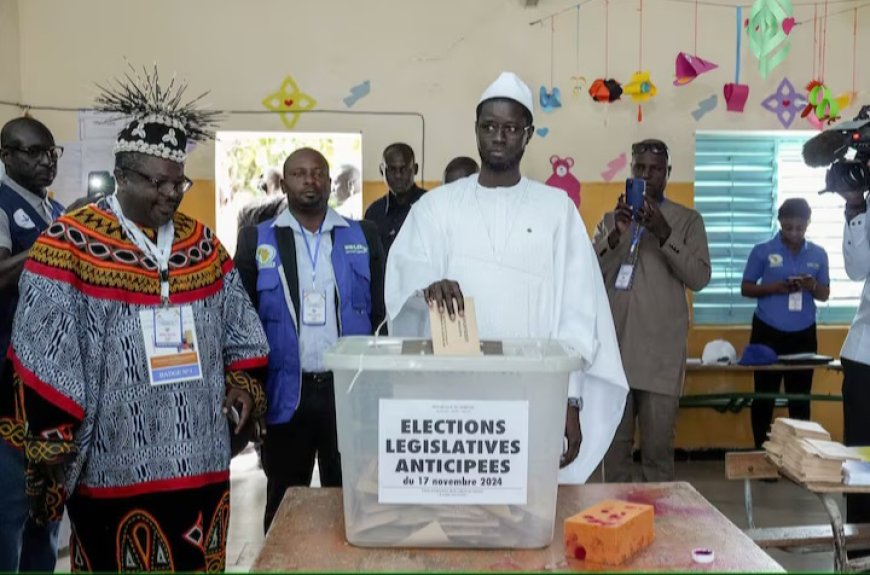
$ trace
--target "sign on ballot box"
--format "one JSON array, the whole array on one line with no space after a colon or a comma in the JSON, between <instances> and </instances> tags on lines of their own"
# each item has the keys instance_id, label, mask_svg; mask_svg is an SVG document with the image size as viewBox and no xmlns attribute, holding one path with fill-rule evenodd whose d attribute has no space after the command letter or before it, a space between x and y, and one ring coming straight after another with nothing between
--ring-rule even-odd
<instances>
[{"instance_id":1,"label":"sign on ballot box","mask_svg":"<svg viewBox=\"0 0 870 575\"><path fill-rule=\"evenodd\" d=\"M464 401L379 399L378 503L410 504L506 504L525 505L527 501L528 459L528 420L529 406L527 401Z\"/></svg>"},{"instance_id":2,"label":"sign on ballot box","mask_svg":"<svg viewBox=\"0 0 870 575\"><path fill-rule=\"evenodd\" d=\"M539 548L550 544L553 536L559 466L564 437L569 374L583 367L581 357L558 341L534 339L504 340L479 355L435 355L431 341L390 337L344 337L324 355L324 366L334 372L337 432L342 469L345 534L349 543L360 546L387 547Z\"/></svg>"}]
</instances>

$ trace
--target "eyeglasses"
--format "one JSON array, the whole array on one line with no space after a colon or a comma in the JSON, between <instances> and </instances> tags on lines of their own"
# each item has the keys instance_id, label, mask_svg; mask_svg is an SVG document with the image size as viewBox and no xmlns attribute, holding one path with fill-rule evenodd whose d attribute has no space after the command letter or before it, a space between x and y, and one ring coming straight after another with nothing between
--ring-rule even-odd
<instances>
[{"instance_id":1,"label":"eyeglasses","mask_svg":"<svg viewBox=\"0 0 870 575\"><path fill-rule=\"evenodd\" d=\"M158 180L133 168L123 167L122 171L134 173L145 180L158 191L171 187L174 192L182 194L186 193L193 185L193 181L185 176L182 180L177 181L165 180Z\"/></svg>"},{"instance_id":2,"label":"eyeglasses","mask_svg":"<svg viewBox=\"0 0 870 575\"><path fill-rule=\"evenodd\" d=\"M17 151L33 160L37 161L42 158L47 156L50 161L55 162L63 155L64 149L62 146L39 147L19 147L9 146L4 149L7 149Z\"/></svg>"},{"instance_id":3,"label":"eyeglasses","mask_svg":"<svg viewBox=\"0 0 870 575\"><path fill-rule=\"evenodd\" d=\"M507 137L518 137L524 134L530 126L526 125L510 124L499 124L495 122L484 121L476 124L478 132L484 135L491 136L501 132Z\"/></svg>"},{"instance_id":4,"label":"eyeglasses","mask_svg":"<svg viewBox=\"0 0 870 575\"><path fill-rule=\"evenodd\" d=\"M653 141L649 142L644 142L634 143L631 148L632 155L638 155L647 152L657 155L664 155L669 158L669 148L662 142Z\"/></svg>"}]
</instances>

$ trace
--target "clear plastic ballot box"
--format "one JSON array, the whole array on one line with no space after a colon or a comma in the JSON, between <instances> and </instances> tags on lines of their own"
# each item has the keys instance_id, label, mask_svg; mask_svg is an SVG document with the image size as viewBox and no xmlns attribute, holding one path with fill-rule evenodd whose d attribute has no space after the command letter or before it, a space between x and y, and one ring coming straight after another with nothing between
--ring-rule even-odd
<instances>
[{"instance_id":1,"label":"clear plastic ballot box","mask_svg":"<svg viewBox=\"0 0 870 575\"><path fill-rule=\"evenodd\" d=\"M324 356L325 366L334 372L338 441L342 462L344 509L347 541L357 546L512 548L541 548L552 543L559 461L563 448L569 373L581 368L581 360L556 341L534 340L484 342L481 356L449 357L431 355L431 342L396 338L344 337Z\"/></svg>"}]
</instances>

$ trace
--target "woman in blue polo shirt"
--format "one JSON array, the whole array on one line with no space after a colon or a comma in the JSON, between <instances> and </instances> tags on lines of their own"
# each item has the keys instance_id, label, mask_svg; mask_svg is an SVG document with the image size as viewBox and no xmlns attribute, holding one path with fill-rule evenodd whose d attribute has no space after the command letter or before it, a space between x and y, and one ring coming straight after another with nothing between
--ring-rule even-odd
<instances>
[{"instance_id":1,"label":"woman in blue polo shirt","mask_svg":"<svg viewBox=\"0 0 870 575\"><path fill-rule=\"evenodd\" d=\"M744 273L741 292L744 297L756 298L758 302L753 319L750 342L770 346L778 355L817 352L816 319L815 300L826 301L830 293L828 255L822 247L805 240L805 235L812 211L804 199L787 199L781 206L778 213L780 232L770 241L756 245L750 253ZM812 384L813 370L793 371L756 371L754 375L755 393L778 393L783 379L786 394L810 394ZM754 400L751 409L751 418L755 444L758 449L766 439L774 407L773 400ZM789 401L789 417L806 420L810 419L810 401Z\"/></svg>"}]
</instances>

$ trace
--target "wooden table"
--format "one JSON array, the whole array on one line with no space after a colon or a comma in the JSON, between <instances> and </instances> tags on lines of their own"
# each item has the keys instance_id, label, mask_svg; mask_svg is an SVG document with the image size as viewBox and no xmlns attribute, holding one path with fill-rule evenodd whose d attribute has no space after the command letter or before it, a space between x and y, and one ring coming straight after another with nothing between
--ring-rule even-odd
<instances>
[{"instance_id":1,"label":"wooden table","mask_svg":"<svg viewBox=\"0 0 870 575\"><path fill-rule=\"evenodd\" d=\"M870 494L870 486L851 486L839 483L803 482L784 467L768 457L764 451L753 451L751 452L736 452L726 454L726 474L729 479L743 479L745 483L745 504L750 531L754 531L754 527L750 480L755 479L773 478L780 475L817 496L828 514L833 538L834 564L835 572L865 571L870 568L870 556L851 560L847 556L846 526L843 520L838 501L844 494Z\"/></svg>"},{"instance_id":2,"label":"wooden table","mask_svg":"<svg viewBox=\"0 0 870 575\"><path fill-rule=\"evenodd\" d=\"M762 399L775 401L778 407L786 405L786 401L827 401L842 402L842 396L831 394L793 394L776 392L772 393L738 392L697 393L680 396L680 408L711 408L721 413L738 413L743 409L751 406L753 401ZM756 371L788 371L819 370L842 371L839 360L821 364L777 364L762 366L745 366L734 364L701 364L699 359L695 358L686 364L686 373L735 373L750 374Z\"/></svg>"},{"instance_id":3,"label":"wooden table","mask_svg":"<svg viewBox=\"0 0 870 575\"><path fill-rule=\"evenodd\" d=\"M686 363L686 372L708 372L717 371L740 372L771 371L793 371L827 369L838 371L842 369L839 360L835 360L827 363L799 364L791 363L780 363L768 365L755 366L734 364L705 364L699 363L696 361Z\"/></svg>"},{"instance_id":4,"label":"wooden table","mask_svg":"<svg viewBox=\"0 0 870 575\"><path fill-rule=\"evenodd\" d=\"M554 540L548 548L533 550L406 549L400 548L359 548L346 543L341 490L324 488L289 488L251 571L290 571L294 570L340 572L393 571L499 571L506 570L539 571L612 569L564 557L563 532L564 519L604 499L613 498L654 505L656 538L652 545L618 570L785 572L782 568L702 496L688 482L672 483L563 485L559 488ZM700 546L714 549L717 558L712 565L695 564L691 558L691 550Z\"/></svg>"},{"instance_id":5,"label":"wooden table","mask_svg":"<svg viewBox=\"0 0 870 575\"><path fill-rule=\"evenodd\" d=\"M818 497L828 514L832 529L834 542L834 564L836 572L862 572L870 569L870 557L864 557L856 559L848 559L846 549L845 525L838 502L841 496L848 494L870 494L870 486L850 486L839 483L803 482L792 474L788 470L774 462L781 474L788 479L804 488Z\"/></svg>"}]
</instances>

